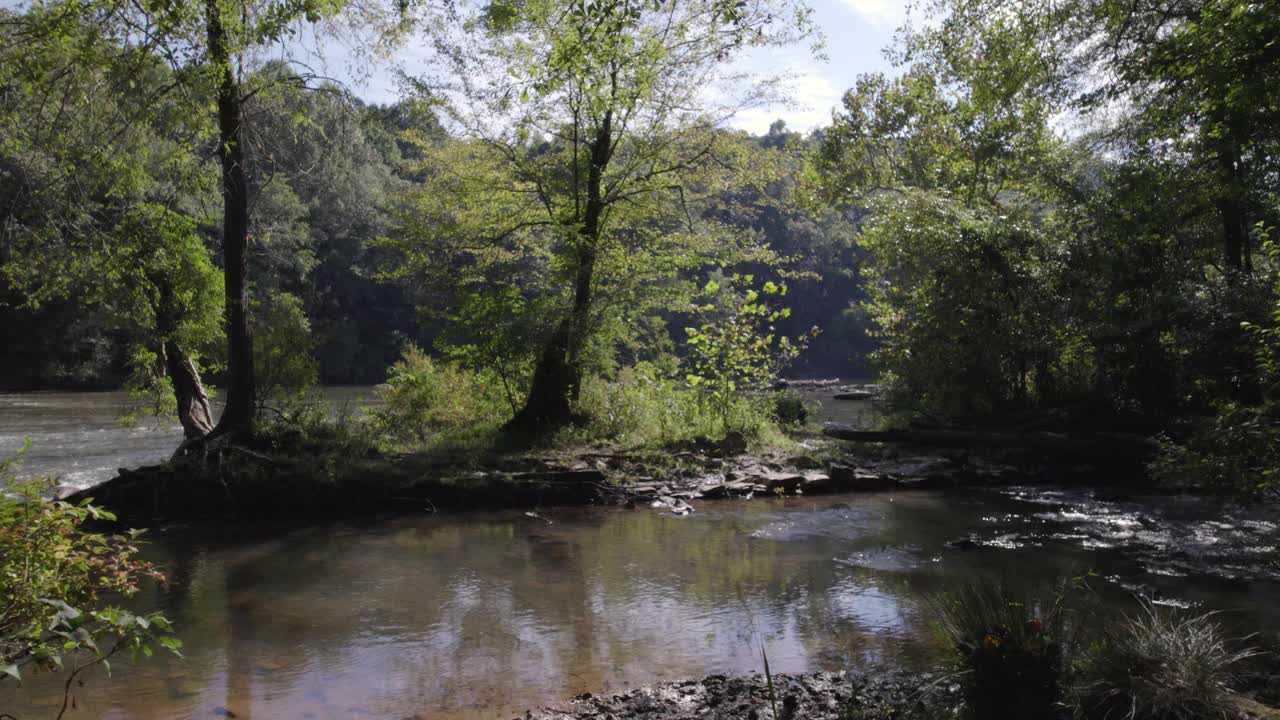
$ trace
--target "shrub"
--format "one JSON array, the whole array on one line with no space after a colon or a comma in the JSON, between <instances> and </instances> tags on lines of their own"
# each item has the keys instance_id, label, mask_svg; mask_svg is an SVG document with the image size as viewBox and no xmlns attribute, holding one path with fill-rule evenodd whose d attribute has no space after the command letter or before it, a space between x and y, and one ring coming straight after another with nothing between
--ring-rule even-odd
<instances>
[{"instance_id":1,"label":"shrub","mask_svg":"<svg viewBox=\"0 0 1280 720\"><path fill-rule=\"evenodd\" d=\"M111 514L86 502L73 504L45 497L52 484L46 480L17 481L13 469L18 457L0 463L0 681L19 680L28 669L65 670L72 674L66 685L69 694L76 676L89 667L100 664L110 668L109 657L126 650L134 655L151 655L153 642L176 653L180 645L166 619L159 615L139 616L114 607L97 608L100 593L133 594L142 578L164 579L152 565L137 559L137 531L124 535L108 535L85 531L85 524L92 520L115 520Z\"/></svg>"},{"instance_id":2,"label":"shrub","mask_svg":"<svg viewBox=\"0 0 1280 720\"><path fill-rule=\"evenodd\" d=\"M421 446L438 439L441 435L457 431L480 432L494 430L512 415L510 407L503 395L500 382L456 364L436 361L415 346L408 346L401 358L389 371L387 382L375 388L375 393L385 406L368 410L370 427L382 442L395 446Z\"/></svg>"},{"instance_id":3,"label":"shrub","mask_svg":"<svg viewBox=\"0 0 1280 720\"><path fill-rule=\"evenodd\" d=\"M773 398L738 395L726 398L723 404L713 406L705 402L706 397L651 363L643 362L633 367L624 369L613 379L591 378L584 385L578 405L589 420L584 427L567 431L570 436L561 440L613 442L638 446L658 446L700 438L720 438L726 433L726 426L741 431L749 437L759 437L774 428Z\"/></svg>"},{"instance_id":4,"label":"shrub","mask_svg":"<svg viewBox=\"0 0 1280 720\"><path fill-rule=\"evenodd\" d=\"M1063 602L1065 587L1051 593L1032 595L999 582L980 582L968 586L934 601L943 631L961 675L967 711L971 717L983 720L1019 720L1054 717L1061 698L1062 676L1068 641L1068 624Z\"/></svg>"},{"instance_id":5,"label":"shrub","mask_svg":"<svg viewBox=\"0 0 1280 720\"><path fill-rule=\"evenodd\" d=\"M773 414L774 418L780 426L797 426L804 425L808 421L812 414L809 404L800 396L788 393L778 393L773 400Z\"/></svg>"},{"instance_id":6,"label":"shrub","mask_svg":"<svg viewBox=\"0 0 1280 720\"><path fill-rule=\"evenodd\" d=\"M1129 618L1095 647L1073 692L1078 716L1082 718L1105 718L1109 720L1185 720L1235 717L1238 712L1228 689L1231 666L1255 654L1253 650L1233 650L1212 614L1195 615L1173 610L1164 610L1145 600L1142 610Z\"/></svg>"}]
</instances>

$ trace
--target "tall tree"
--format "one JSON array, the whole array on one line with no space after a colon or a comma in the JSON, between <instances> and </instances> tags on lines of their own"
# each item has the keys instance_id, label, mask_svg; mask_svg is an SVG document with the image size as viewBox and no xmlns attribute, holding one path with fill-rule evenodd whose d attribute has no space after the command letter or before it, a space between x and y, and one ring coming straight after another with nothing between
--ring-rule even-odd
<instances>
[{"instance_id":1,"label":"tall tree","mask_svg":"<svg viewBox=\"0 0 1280 720\"><path fill-rule=\"evenodd\" d=\"M436 236L451 236L460 244L498 249L518 239L540 238L543 262L555 274L553 316L540 343L526 399L512 427L542 433L572 420L586 354L602 321L600 292L604 275L626 273L617 265L606 271L606 258L624 258L629 252L698 255L672 246L698 235L699 213L691 205L714 188L706 169L733 167L737 139L718 129L737 107L766 100L769 88L729 69L747 48L791 43L809 34L806 8L787 0L600 0L569 3L535 2L495 2L458 9L458 21L435 39L458 85L423 81L441 100L449 115L473 141L466 150L484 171L442 173L456 187L476 187L480 174L487 174L490 190L483 205L452 191L446 197L458 201L452 212L436 213Z\"/></svg>"},{"instance_id":2,"label":"tall tree","mask_svg":"<svg viewBox=\"0 0 1280 720\"><path fill-rule=\"evenodd\" d=\"M205 0L198 2L95 0L84 2L36 0L21 15L22 34L31 49L61 43L85 26L120 50L114 56L85 56L85 62L105 63L117 70L120 59L157 58L171 66L172 81L160 88L148 107L158 107L161 95L181 104L192 118L212 120L203 130L203 136L212 141L220 169L219 191L222 197L221 248L224 283L227 388L225 408L214 432L234 434L251 431L254 413L253 345L250 320L248 268L251 194L247 174L244 105L247 97L264 89L246 81L265 48L274 47L287 51L287 43L304 25L317 23L338 13L345 4L340 0Z\"/></svg>"},{"instance_id":3,"label":"tall tree","mask_svg":"<svg viewBox=\"0 0 1280 720\"><path fill-rule=\"evenodd\" d=\"M83 24L64 26L64 43L22 43L35 28L12 16L5 17L0 85L7 89L0 104L5 195L3 275L31 307L73 297L81 308L99 310L105 327L125 332L134 344L134 384L154 385L153 380L165 377L173 399L164 404L176 410L188 438L204 435L213 428L207 395L201 382L199 357L216 335L218 314L213 295L222 291L209 254L196 231L196 223L185 216L210 179L201 169L192 146L198 143L199 122L190 123L163 89L174 81L173 75L159 58L133 52Z\"/></svg>"}]
</instances>

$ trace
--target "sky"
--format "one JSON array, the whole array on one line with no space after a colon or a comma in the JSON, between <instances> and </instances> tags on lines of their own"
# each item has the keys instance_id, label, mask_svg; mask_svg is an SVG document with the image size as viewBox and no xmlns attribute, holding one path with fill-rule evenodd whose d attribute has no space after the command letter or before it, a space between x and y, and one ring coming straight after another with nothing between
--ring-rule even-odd
<instances>
[{"instance_id":1,"label":"sky","mask_svg":"<svg viewBox=\"0 0 1280 720\"><path fill-rule=\"evenodd\" d=\"M843 93L853 85L860 74L891 71L891 64L884 58L883 49L892 42L894 31L905 18L905 0L809 0L814 22L825 36L824 59L813 57L807 47L756 51L745 58L749 70L763 74L785 74L791 78L791 93L796 101L791 105L766 108L753 108L739 113L730 124L751 133L764 134L774 120L783 119L789 129L804 132L830 123L832 108L838 106ZM350 69L332 73L345 78L353 93L369 102L388 103L398 99L399 91L393 68L388 66L365 66L355 73ZM402 52L404 68L410 75L426 61Z\"/></svg>"}]
</instances>

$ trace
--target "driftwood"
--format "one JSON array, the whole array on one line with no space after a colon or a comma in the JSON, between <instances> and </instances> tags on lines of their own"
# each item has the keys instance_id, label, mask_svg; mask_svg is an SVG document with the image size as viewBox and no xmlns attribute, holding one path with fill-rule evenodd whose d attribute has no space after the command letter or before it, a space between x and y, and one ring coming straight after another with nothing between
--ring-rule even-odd
<instances>
[{"instance_id":1,"label":"driftwood","mask_svg":"<svg viewBox=\"0 0 1280 720\"><path fill-rule=\"evenodd\" d=\"M866 443L894 443L943 448L962 448L1021 449L1052 456L1089 457L1120 457L1142 459L1151 457L1159 447L1157 441L1144 436L1120 433L1067 434L1041 431L1028 432L963 429L922 429L874 431L862 430L831 424L824 428L824 435L846 441Z\"/></svg>"}]
</instances>

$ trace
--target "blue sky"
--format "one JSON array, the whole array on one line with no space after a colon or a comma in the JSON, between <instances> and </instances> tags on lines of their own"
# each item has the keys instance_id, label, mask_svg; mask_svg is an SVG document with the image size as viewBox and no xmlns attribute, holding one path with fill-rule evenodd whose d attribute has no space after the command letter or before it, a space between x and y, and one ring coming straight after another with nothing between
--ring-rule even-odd
<instances>
[{"instance_id":1,"label":"blue sky","mask_svg":"<svg viewBox=\"0 0 1280 720\"><path fill-rule=\"evenodd\" d=\"M756 53L746 60L757 72L770 74L784 72L793 78L792 93L796 100L795 105L752 109L739 114L731 124L754 133L764 133L772 121L781 117L792 130L805 131L829 123L831 110L860 74L881 71L889 72L892 68L881 51L892 42L894 30L904 20L906 0L810 0L815 22L826 37L825 60L815 59L805 47ZM397 100L398 90L390 66L363 67L364 81L351 81L350 87L356 95L368 101L384 103ZM412 52L399 54L411 74L421 62ZM351 72L334 72L349 77Z\"/></svg>"}]
</instances>

